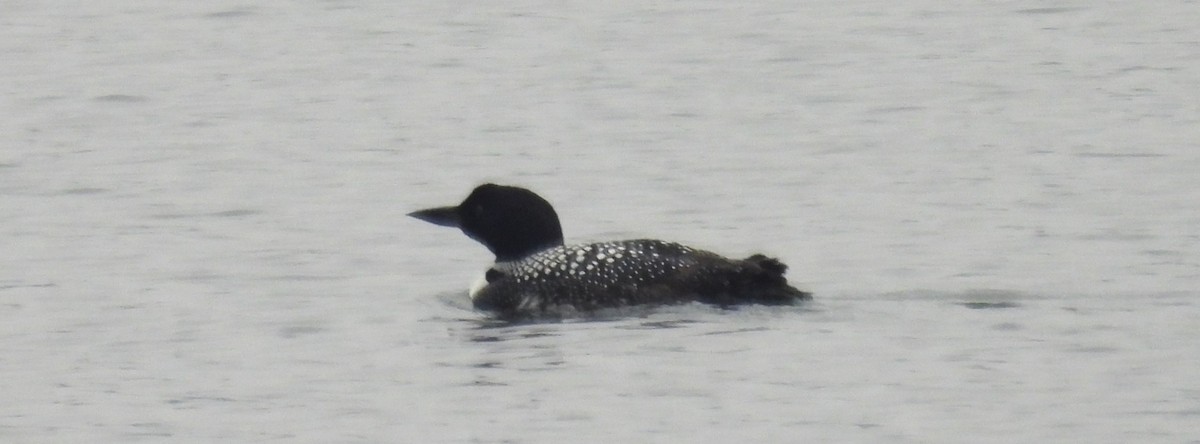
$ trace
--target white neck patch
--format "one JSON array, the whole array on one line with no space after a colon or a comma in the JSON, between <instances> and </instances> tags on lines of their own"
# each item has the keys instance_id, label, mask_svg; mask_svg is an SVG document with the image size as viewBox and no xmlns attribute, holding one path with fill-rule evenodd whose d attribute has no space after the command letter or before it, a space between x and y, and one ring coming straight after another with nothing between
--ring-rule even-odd
<instances>
[{"instance_id":1,"label":"white neck patch","mask_svg":"<svg viewBox=\"0 0 1200 444\"><path fill-rule=\"evenodd\" d=\"M484 288L488 285L488 281L486 279L486 273L478 278L470 287L469 292L469 296L472 301L476 300Z\"/></svg>"}]
</instances>

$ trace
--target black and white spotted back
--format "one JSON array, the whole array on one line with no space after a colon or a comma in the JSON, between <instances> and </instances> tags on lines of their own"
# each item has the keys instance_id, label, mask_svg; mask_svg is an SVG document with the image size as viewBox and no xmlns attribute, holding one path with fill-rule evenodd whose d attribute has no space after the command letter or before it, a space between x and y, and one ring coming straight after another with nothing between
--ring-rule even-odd
<instances>
[{"instance_id":1,"label":"black and white spotted back","mask_svg":"<svg viewBox=\"0 0 1200 444\"><path fill-rule=\"evenodd\" d=\"M554 247L519 261L499 265L514 278L517 283L567 282L572 281L599 286L640 283L657 278L694 262L689 256L697 250L677 244L651 240L631 240L624 241Z\"/></svg>"},{"instance_id":2,"label":"black and white spotted back","mask_svg":"<svg viewBox=\"0 0 1200 444\"><path fill-rule=\"evenodd\" d=\"M498 263L489 273L488 284L475 298L476 305L500 311L525 312L542 312L567 309L580 311L640 304L657 304L709 299L720 304L720 298L732 290L730 286L752 277L747 272L776 277L782 282L782 269L760 268L757 263L747 260L730 260L709 252L659 240L629 240L623 241L553 247L518 261Z\"/></svg>"}]
</instances>

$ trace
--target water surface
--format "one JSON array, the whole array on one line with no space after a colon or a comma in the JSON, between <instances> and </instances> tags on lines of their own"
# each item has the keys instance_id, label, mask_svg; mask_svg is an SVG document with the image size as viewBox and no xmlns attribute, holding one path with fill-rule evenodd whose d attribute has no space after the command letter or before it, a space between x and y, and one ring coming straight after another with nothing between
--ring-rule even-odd
<instances>
[{"instance_id":1,"label":"water surface","mask_svg":"<svg viewBox=\"0 0 1200 444\"><path fill-rule=\"evenodd\" d=\"M0 440L7 442L1002 442L1196 442L1200 403L1197 289L1200 285L1200 92L1200 10L1190 3L890 2L513 2L430 5L378 1L287 4L98 2L76 5L16 1L0 7L0 242ZM484 180L533 187L557 206L571 242L655 236L738 257L764 251L791 265L790 279L818 299L801 307L721 309L683 306L556 323L505 325L469 309L464 290L490 260L485 249L460 234L403 217L414 209L456 202Z\"/></svg>"}]
</instances>

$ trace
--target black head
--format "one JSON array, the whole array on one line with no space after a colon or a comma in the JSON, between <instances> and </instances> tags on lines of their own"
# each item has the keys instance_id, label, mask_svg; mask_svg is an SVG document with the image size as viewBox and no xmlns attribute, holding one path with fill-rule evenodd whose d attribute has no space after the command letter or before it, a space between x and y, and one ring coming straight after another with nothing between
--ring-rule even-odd
<instances>
[{"instance_id":1,"label":"black head","mask_svg":"<svg viewBox=\"0 0 1200 444\"><path fill-rule=\"evenodd\" d=\"M559 220L552 206L544 199L532 192L523 188L490 184L479 185L459 206L424 209L408 215L437 225L458 227L470 237L482 243L496 255L498 261L516 260L545 249L563 244L563 237Z\"/></svg>"}]
</instances>

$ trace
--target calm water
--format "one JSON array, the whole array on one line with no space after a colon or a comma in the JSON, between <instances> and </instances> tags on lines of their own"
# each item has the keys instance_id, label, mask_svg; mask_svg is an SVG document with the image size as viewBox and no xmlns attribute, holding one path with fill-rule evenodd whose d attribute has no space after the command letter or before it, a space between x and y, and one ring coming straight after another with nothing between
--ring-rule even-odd
<instances>
[{"instance_id":1,"label":"calm water","mask_svg":"<svg viewBox=\"0 0 1200 444\"><path fill-rule=\"evenodd\" d=\"M7 442L958 442L1200 442L1200 343L1200 89L1200 4L1193 2L755 2L490 2L429 6L405 2L186 3L5 1L0 6L0 385L0 441ZM483 180L526 185L556 203L571 241L657 236L736 256L763 251L791 264L791 280L818 297L809 306L728 311L689 305L553 324L500 325L469 309L464 290L490 260L486 250L458 233L403 217L408 210L456 202Z\"/></svg>"}]
</instances>

